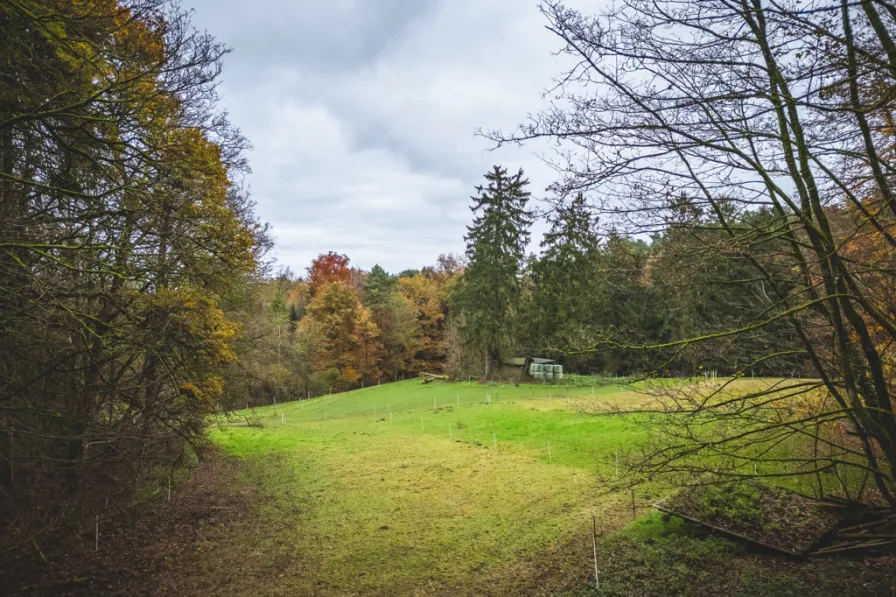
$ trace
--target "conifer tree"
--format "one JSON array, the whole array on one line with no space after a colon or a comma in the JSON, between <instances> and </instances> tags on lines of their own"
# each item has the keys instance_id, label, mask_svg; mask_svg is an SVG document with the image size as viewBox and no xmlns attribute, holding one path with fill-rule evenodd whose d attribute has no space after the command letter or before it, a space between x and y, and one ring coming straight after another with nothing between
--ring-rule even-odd
<instances>
[{"instance_id":1,"label":"conifer tree","mask_svg":"<svg viewBox=\"0 0 896 597\"><path fill-rule=\"evenodd\" d=\"M367 307L374 310L384 309L388 304L391 294L396 285L397 279L385 271L382 267L377 264L372 268L367 276L364 286L364 302Z\"/></svg>"},{"instance_id":2,"label":"conifer tree","mask_svg":"<svg viewBox=\"0 0 896 597\"><path fill-rule=\"evenodd\" d=\"M471 209L475 215L473 225L468 227L466 254L469 260L458 294L458 304L466 322L465 339L484 354L486 379L491 377L493 363L509 345L512 326L519 301L521 268L530 236L531 214L526 209L530 194L526 189L529 180L524 179L522 170L510 177L505 168L496 166L485 175L488 185L477 187L478 196L474 197Z\"/></svg>"},{"instance_id":3,"label":"conifer tree","mask_svg":"<svg viewBox=\"0 0 896 597\"><path fill-rule=\"evenodd\" d=\"M561 203L547 220L552 226L541 243L542 255L532 266L533 290L529 327L533 343L539 347L550 344L567 323L578 325L588 322L599 300L597 278L595 270L599 256L599 240L595 229L596 219L586 204L582 194L578 194L569 204Z\"/></svg>"}]
</instances>

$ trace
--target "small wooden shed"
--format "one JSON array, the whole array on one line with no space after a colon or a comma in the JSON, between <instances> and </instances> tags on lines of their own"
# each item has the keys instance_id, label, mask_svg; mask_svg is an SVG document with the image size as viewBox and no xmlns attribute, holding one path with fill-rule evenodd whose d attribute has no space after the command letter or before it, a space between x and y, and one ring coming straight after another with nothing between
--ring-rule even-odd
<instances>
[{"instance_id":1,"label":"small wooden shed","mask_svg":"<svg viewBox=\"0 0 896 597\"><path fill-rule=\"evenodd\" d=\"M527 379L527 374L531 364L554 364L557 362L553 359L533 357L514 357L502 361L498 371L498 378L510 381L521 381Z\"/></svg>"}]
</instances>

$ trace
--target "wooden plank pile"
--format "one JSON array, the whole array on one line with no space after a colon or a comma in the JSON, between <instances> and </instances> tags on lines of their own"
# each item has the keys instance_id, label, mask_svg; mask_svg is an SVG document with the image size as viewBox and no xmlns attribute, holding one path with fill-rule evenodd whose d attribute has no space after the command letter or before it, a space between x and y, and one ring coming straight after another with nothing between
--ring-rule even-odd
<instances>
[{"instance_id":1,"label":"wooden plank pile","mask_svg":"<svg viewBox=\"0 0 896 597\"><path fill-rule=\"evenodd\" d=\"M814 550L810 555L824 555L851 552L875 552L882 551L896 547L896 513L881 511L876 513L871 521L850 526L837 528L831 535L829 544Z\"/></svg>"},{"instance_id":2,"label":"wooden plank pile","mask_svg":"<svg viewBox=\"0 0 896 597\"><path fill-rule=\"evenodd\" d=\"M445 381L449 379L447 375L442 375L434 374L426 372L421 372L420 376L423 380L424 383L430 383L434 381Z\"/></svg>"}]
</instances>

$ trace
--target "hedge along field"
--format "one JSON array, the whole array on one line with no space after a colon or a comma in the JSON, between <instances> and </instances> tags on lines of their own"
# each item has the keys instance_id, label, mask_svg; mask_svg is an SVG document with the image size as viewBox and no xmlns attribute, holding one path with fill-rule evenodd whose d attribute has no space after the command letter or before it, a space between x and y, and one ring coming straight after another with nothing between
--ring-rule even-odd
<instances>
[{"instance_id":1,"label":"hedge along field","mask_svg":"<svg viewBox=\"0 0 896 597\"><path fill-rule=\"evenodd\" d=\"M591 416L585 412L604 402L634 408L650 400L634 386L483 385L476 383L430 383L412 380L314 399L271 406L243 413L264 426L255 428L235 420L216 429L211 436L228 453L249 462L240 481L259 486L269 498L258 505L259 516L276 524L264 532L239 538L256 557L269 561L271 586L260 592L292 594L511 594L579 583L587 577L589 549L563 550L572 538L587 539L593 513L604 530L618 529L632 520L630 496L608 496L598 491L596 472L612 476L615 454L636 445L645 438L633 415ZM234 586L234 592L258 590L256 576L247 587ZM637 499L645 507L654 498L647 491Z\"/></svg>"}]
</instances>

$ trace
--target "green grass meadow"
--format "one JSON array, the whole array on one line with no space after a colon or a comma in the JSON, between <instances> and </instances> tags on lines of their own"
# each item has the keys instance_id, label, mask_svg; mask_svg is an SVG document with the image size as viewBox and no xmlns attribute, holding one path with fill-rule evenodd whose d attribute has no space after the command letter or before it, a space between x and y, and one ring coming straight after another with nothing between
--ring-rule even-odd
<instances>
[{"instance_id":1,"label":"green grass meadow","mask_svg":"<svg viewBox=\"0 0 896 597\"><path fill-rule=\"evenodd\" d=\"M250 414L262 427L223 423L211 436L227 453L251 462L245 481L257 485L273 498L260 506L263 517L282 519L280 533L275 550L300 558L315 574L286 574L279 580L295 590L325 594L406 594L462 591L507 594L507 582L525 584L527 575L537 572L539 555L563 545L574 532L587 533L593 513L607 529L617 528L632 518L630 502L598 496L594 473L599 468L612 475L616 453L640 439L641 430L626 415L593 417L586 411L608 401L620 407L634 407L647 399L633 388L617 386L486 385L475 383L430 383L411 380L319 398L256 409ZM503 578L507 569L516 569L512 579Z\"/></svg>"},{"instance_id":2,"label":"green grass meadow","mask_svg":"<svg viewBox=\"0 0 896 597\"><path fill-rule=\"evenodd\" d=\"M617 457L647 439L636 414L608 414L612 409L635 411L652 400L640 384L594 386L575 378L569 385L509 385L408 381L246 411L221 419L211 433L212 441L241 463L234 487L251 487L258 496L249 521L219 544L197 547L196 565L212 574L228 561L230 594L299 595L684 595L737 594L813 594L806 587L828 588L835 578L846 588L855 571L815 567L776 567L743 553L742 548L721 537L700 537L691 524L664 520L648 506L659 497L646 487L636 494L638 520L633 523L632 496L604 492L601 479L614 479ZM592 516L599 528L598 558L603 582L599 591L593 587Z\"/></svg>"}]
</instances>

